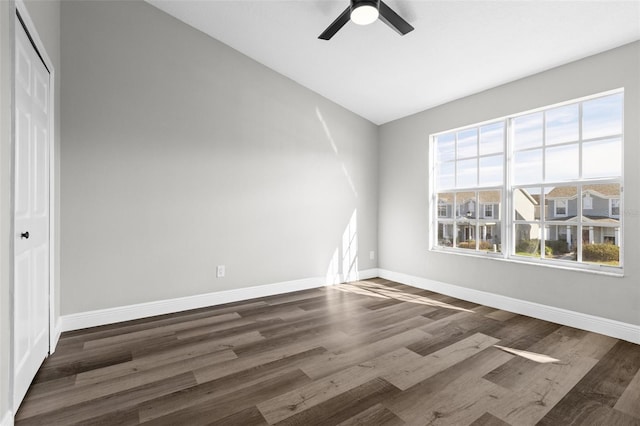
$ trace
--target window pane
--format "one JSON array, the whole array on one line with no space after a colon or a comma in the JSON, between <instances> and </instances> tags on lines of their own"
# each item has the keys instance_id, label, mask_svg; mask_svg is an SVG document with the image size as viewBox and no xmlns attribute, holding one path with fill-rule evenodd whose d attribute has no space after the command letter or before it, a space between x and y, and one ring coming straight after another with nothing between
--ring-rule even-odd
<instances>
[{"instance_id":1,"label":"window pane","mask_svg":"<svg viewBox=\"0 0 640 426\"><path fill-rule=\"evenodd\" d=\"M578 179L579 175L579 149L578 144L572 144L551 148L547 148L545 159L546 167L545 169L546 181L560 181Z\"/></svg>"},{"instance_id":2,"label":"window pane","mask_svg":"<svg viewBox=\"0 0 640 426\"><path fill-rule=\"evenodd\" d=\"M546 128L545 141L547 145L556 144L566 142L577 141L579 137L579 105L575 104L549 110L545 112Z\"/></svg>"},{"instance_id":3,"label":"window pane","mask_svg":"<svg viewBox=\"0 0 640 426\"><path fill-rule=\"evenodd\" d=\"M542 149L536 149L536 150L516 152L514 156L514 182L517 184L522 184L537 183L542 181Z\"/></svg>"},{"instance_id":4,"label":"window pane","mask_svg":"<svg viewBox=\"0 0 640 426\"><path fill-rule=\"evenodd\" d=\"M545 197L547 205L546 220L549 221L575 222L577 214L577 186L559 186L552 188L546 188L547 193Z\"/></svg>"},{"instance_id":5,"label":"window pane","mask_svg":"<svg viewBox=\"0 0 640 426\"><path fill-rule=\"evenodd\" d=\"M454 208L453 210L454 194L452 193L438 193L437 205L438 207L438 218L444 218L453 219L453 214Z\"/></svg>"},{"instance_id":6,"label":"window pane","mask_svg":"<svg viewBox=\"0 0 640 426\"><path fill-rule=\"evenodd\" d=\"M477 146L477 130L475 129L471 129L458 132L457 151L457 158L464 158L473 157L478 155Z\"/></svg>"},{"instance_id":7,"label":"window pane","mask_svg":"<svg viewBox=\"0 0 640 426\"><path fill-rule=\"evenodd\" d=\"M473 219L476 218L476 204L475 193L471 192L466 192L462 193L456 193L456 217L459 218Z\"/></svg>"},{"instance_id":8,"label":"window pane","mask_svg":"<svg viewBox=\"0 0 640 426\"><path fill-rule=\"evenodd\" d=\"M502 184L503 180L503 163L504 159L503 155L495 155L497 156L483 157L479 159L480 164L479 175L479 184L482 186L497 186Z\"/></svg>"},{"instance_id":9,"label":"window pane","mask_svg":"<svg viewBox=\"0 0 640 426\"><path fill-rule=\"evenodd\" d=\"M533 147L542 146L542 112L516 118L513 120L514 132L514 140L513 142L514 150L520 150Z\"/></svg>"},{"instance_id":10,"label":"window pane","mask_svg":"<svg viewBox=\"0 0 640 426\"><path fill-rule=\"evenodd\" d=\"M449 247L453 246L454 233L453 228L453 224L447 223L442 223L438 222L438 246Z\"/></svg>"},{"instance_id":11,"label":"window pane","mask_svg":"<svg viewBox=\"0 0 640 426\"><path fill-rule=\"evenodd\" d=\"M547 226L545 245L545 257L555 259L575 261L577 260L576 250L577 246L577 226L573 225L567 225L551 224Z\"/></svg>"},{"instance_id":12,"label":"window pane","mask_svg":"<svg viewBox=\"0 0 640 426\"><path fill-rule=\"evenodd\" d=\"M438 165L436 172L436 188L455 188L455 180L454 171L455 163L451 162L443 163Z\"/></svg>"},{"instance_id":13,"label":"window pane","mask_svg":"<svg viewBox=\"0 0 640 426\"><path fill-rule=\"evenodd\" d=\"M623 97L621 93L612 95L584 102L583 105L583 139L587 139L612 135L622 134L622 119Z\"/></svg>"},{"instance_id":14,"label":"window pane","mask_svg":"<svg viewBox=\"0 0 640 426\"><path fill-rule=\"evenodd\" d=\"M535 223L533 224L515 224L515 254L523 256L540 258L540 225Z\"/></svg>"},{"instance_id":15,"label":"window pane","mask_svg":"<svg viewBox=\"0 0 640 426\"><path fill-rule=\"evenodd\" d=\"M479 249L483 251L496 252L501 252L501 227L500 214L502 202L501 197L501 191L480 191L478 194L478 200L479 206L478 210L479 224Z\"/></svg>"},{"instance_id":16,"label":"window pane","mask_svg":"<svg viewBox=\"0 0 640 426\"><path fill-rule=\"evenodd\" d=\"M583 143L583 178L612 177L621 176L621 165L622 161L621 150L621 143L620 139L610 139L608 140Z\"/></svg>"},{"instance_id":17,"label":"window pane","mask_svg":"<svg viewBox=\"0 0 640 426\"><path fill-rule=\"evenodd\" d=\"M480 128L480 143L479 147L480 151L480 155L499 153L503 152L504 142L504 122L500 122L484 126Z\"/></svg>"},{"instance_id":18,"label":"window pane","mask_svg":"<svg viewBox=\"0 0 640 426\"><path fill-rule=\"evenodd\" d=\"M454 132L449 134L441 135L437 137L436 149L437 161L439 162L450 161L455 159L455 136Z\"/></svg>"},{"instance_id":19,"label":"window pane","mask_svg":"<svg viewBox=\"0 0 640 426\"><path fill-rule=\"evenodd\" d=\"M474 250L476 249L476 221L462 221L457 223L457 238L456 245L458 248Z\"/></svg>"},{"instance_id":20,"label":"window pane","mask_svg":"<svg viewBox=\"0 0 640 426\"><path fill-rule=\"evenodd\" d=\"M496 190L497 191L479 191L478 196L478 202L480 207L478 210L478 214L480 219L486 219L492 221L499 220L499 215L501 203L501 192Z\"/></svg>"},{"instance_id":21,"label":"window pane","mask_svg":"<svg viewBox=\"0 0 640 426\"><path fill-rule=\"evenodd\" d=\"M457 161L457 175L456 186L457 188L474 187L477 185L477 159L475 158L473 159Z\"/></svg>"},{"instance_id":22,"label":"window pane","mask_svg":"<svg viewBox=\"0 0 640 426\"><path fill-rule=\"evenodd\" d=\"M617 224L619 221L619 208L620 184L601 184L597 185L583 185L583 220L592 221L597 221L606 224ZM617 209L612 211L612 205L616 204Z\"/></svg>"},{"instance_id":23,"label":"window pane","mask_svg":"<svg viewBox=\"0 0 640 426\"><path fill-rule=\"evenodd\" d=\"M619 242L619 238L620 232L618 227L605 227L601 226L597 223L587 224L583 226L583 233L582 258L584 262L610 266L619 266L620 255Z\"/></svg>"},{"instance_id":24,"label":"window pane","mask_svg":"<svg viewBox=\"0 0 640 426\"><path fill-rule=\"evenodd\" d=\"M521 220L532 221L540 218L540 194L541 192L540 188L521 188L513 190L513 202L514 214L513 218L516 220Z\"/></svg>"},{"instance_id":25,"label":"window pane","mask_svg":"<svg viewBox=\"0 0 640 426\"><path fill-rule=\"evenodd\" d=\"M611 199L610 202L610 216L613 217L619 217L620 213L620 199Z\"/></svg>"}]
</instances>

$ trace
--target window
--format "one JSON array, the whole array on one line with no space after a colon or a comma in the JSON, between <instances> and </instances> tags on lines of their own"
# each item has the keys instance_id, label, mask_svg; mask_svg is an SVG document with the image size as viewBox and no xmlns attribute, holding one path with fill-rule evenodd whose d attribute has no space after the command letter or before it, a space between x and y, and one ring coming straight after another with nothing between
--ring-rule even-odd
<instances>
[{"instance_id":1,"label":"window","mask_svg":"<svg viewBox=\"0 0 640 426\"><path fill-rule=\"evenodd\" d=\"M610 216L613 217L619 217L620 213L620 200L621 199L617 198L615 199L611 199L610 202Z\"/></svg>"},{"instance_id":2,"label":"window","mask_svg":"<svg viewBox=\"0 0 640 426\"><path fill-rule=\"evenodd\" d=\"M554 216L559 216L557 217L563 216L567 216L567 206L568 200L556 200L554 204L555 205Z\"/></svg>"},{"instance_id":3,"label":"window","mask_svg":"<svg viewBox=\"0 0 640 426\"><path fill-rule=\"evenodd\" d=\"M493 213L493 205L500 205L502 197L500 187L503 181L505 126L504 122L496 122L438 136L435 148L436 163L435 168L437 187L435 197L438 207L436 228L438 229L437 246L450 247L467 251L500 251L495 242L500 240L502 226ZM454 206L455 215L440 215L442 205ZM491 212L487 217L487 205Z\"/></svg>"},{"instance_id":4,"label":"window","mask_svg":"<svg viewBox=\"0 0 640 426\"><path fill-rule=\"evenodd\" d=\"M551 265L567 265L583 269L620 268L622 251L620 209L622 190L623 90L618 90L493 121L431 136L433 168L432 204L438 207L432 228L438 230L432 241L433 249L513 259ZM604 250L602 244L615 245ZM442 209L444 205L451 206L451 210Z\"/></svg>"},{"instance_id":5,"label":"window","mask_svg":"<svg viewBox=\"0 0 640 426\"><path fill-rule=\"evenodd\" d=\"M486 204L484 210L484 217L487 218L493 218L493 204Z\"/></svg>"}]
</instances>

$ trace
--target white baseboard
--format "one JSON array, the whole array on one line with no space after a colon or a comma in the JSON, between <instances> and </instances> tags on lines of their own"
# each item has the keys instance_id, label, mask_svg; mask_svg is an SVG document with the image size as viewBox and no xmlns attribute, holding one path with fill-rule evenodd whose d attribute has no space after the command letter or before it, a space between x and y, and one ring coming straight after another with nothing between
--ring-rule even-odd
<instances>
[{"instance_id":1,"label":"white baseboard","mask_svg":"<svg viewBox=\"0 0 640 426\"><path fill-rule=\"evenodd\" d=\"M53 334L50 339L50 354L54 353L58 342L62 332L62 321L59 317L54 327Z\"/></svg>"},{"instance_id":2,"label":"white baseboard","mask_svg":"<svg viewBox=\"0 0 640 426\"><path fill-rule=\"evenodd\" d=\"M436 292L468 301L560 324L598 333L635 343L640 345L640 326L600 317L527 301L458 286L405 274L382 269L378 269L378 275L382 278L419 288Z\"/></svg>"},{"instance_id":3,"label":"white baseboard","mask_svg":"<svg viewBox=\"0 0 640 426\"><path fill-rule=\"evenodd\" d=\"M0 421L0 426L14 426L14 421L13 414L9 409L4 415Z\"/></svg>"},{"instance_id":4,"label":"white baseboard","mask_svg":"<svg viewBox=\"0 0 640 426\"><path fill-rule=\"evenodd\" d=\"M156 301L124 306L61 316L61 331L68 331L131 320L217 305L250 299L275 295L325 286L325 280L321 277L304 279L244 288L227 290L166 300Z\"/></svg>"},{"instance_id":5,"label":"white baseboard","mask_svg":"<svg viewBox=\"0 0 640 426\"><path fill-rule=\"evenodd\" d=\"M359 280L363 280L370 279L378 277L379 272L377 268L373 268L371 269L363 270L358 272L358 278Z\"/></svg>"},{"instance_id":6,"label":"white baseboard","mask_svg":"<svg viewBox=\"0 0 640 426\"><path fill-rule=\"evenodd\" d=\"M299 280L229 290L166 300L150 302L92 311L62 316L57 327L56 344L61 332L74 330L159 315L233 302L316 288L331 284L324 278L308 278ZM375 268L357 272L357 279L368 279L377 277L379 271ZM337 277L342 283L342 275Z\"/></svg>"}]
</instances>

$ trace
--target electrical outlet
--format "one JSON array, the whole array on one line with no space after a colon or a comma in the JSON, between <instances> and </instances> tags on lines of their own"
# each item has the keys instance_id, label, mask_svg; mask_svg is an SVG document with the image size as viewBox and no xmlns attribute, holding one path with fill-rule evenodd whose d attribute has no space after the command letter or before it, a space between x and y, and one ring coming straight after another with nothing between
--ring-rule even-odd
<instances>
[{"instance_id":1,"label":"electrical outlet","mask_svg":"<svg viewBox=\"0 0 640 426\"><path fill-rule=\"evenodd\" d=\"M218 265L216 270L216 274L217 278L221 278L225 276L225 266L223 265Z\"/></svg>"},{"instance_id":2,"label":"electrical outlet","mask_svg":"<svg viewBox=\"0 0 640 426\"><path fill-rule=\"evenodd\" d=\"M370 251L370 260L375 260L375 251Z\"/></svg>"}]
</instances>

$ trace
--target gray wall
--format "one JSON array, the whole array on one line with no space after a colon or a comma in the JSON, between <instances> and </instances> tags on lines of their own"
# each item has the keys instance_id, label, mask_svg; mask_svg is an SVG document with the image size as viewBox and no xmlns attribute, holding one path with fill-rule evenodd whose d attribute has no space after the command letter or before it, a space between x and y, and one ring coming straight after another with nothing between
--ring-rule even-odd
<instances>
[{"instance_id":1,"label":"gray wall","mask_svg":"<svg viewBox=\"0 0 640 426\"><path fill-rule=\"evenodd\" d=\"M11 348L11 303L12 231L12 211L11 196L13 188L12 177L12 159L13 155L11 130L12 124L12 93L13 83L12 79L13 61L12 54L13 50L15 5L13 1L0 1L0 178L0 419L12 407L9 398L11 373L9 369ZM58 73L54 84L56 93L60 92L60 3L56 1L38 1L26 0L25 4L35 26L35 30L44 44L45 49ZM58 155L59 148L60 110L58 97L55 107L56 113L54 118L56 131L54 148ZM59 296L60 292L56 290L55 313L57 319L59 310ZM53 201L56 217L59 217L59 199L57 196ZM59 290L59 277L57 274L54 278L56 288ZM56 232L59 232L59 221L56 222ZM59 265L59 255L55 262Z\"/></svg>"},{"instance_id":2,"label":"gray wall","mask_svg":"<svg viewBox=\"0 0 640 426\"><path fill-rule=\"evenodd\" d=\"M379 268L516 298L640 325L640 262L640 247L637 243L640 232L640 146L640 42L631 44L428 110L384 125L380 127L379 212ZM624 159L625 175L624 238L627 243L625 247L625 277L621 278L484 259L428 251L428 136L434 133L612 89L625 87L625 124Z\"/></svg>"},{"instance_id":3,"label":"gray wall","mask_svg":"<svg viewBox=\"0 0 640 426\"><path fill-rule=\"evenodd\" d=\"M62 231L62 315L72 313L305 278L324 276L353 212L357 210L360 270L377 267L376 261L369 260L369 250L377 250L377 130L376 126L143 2L62 2ZM226 264L226 278L215 279L215 268Z\"/></svg>"}]
</instances>

